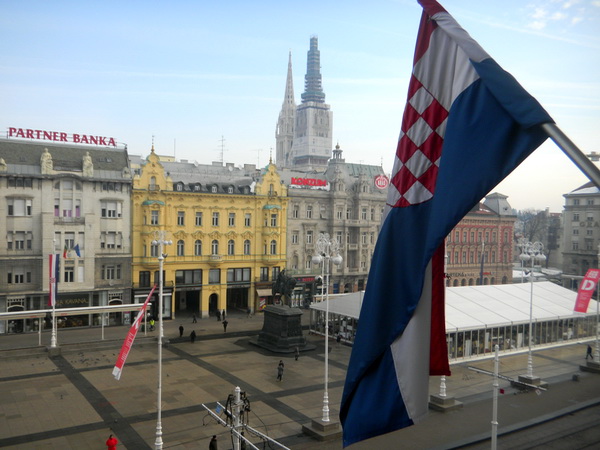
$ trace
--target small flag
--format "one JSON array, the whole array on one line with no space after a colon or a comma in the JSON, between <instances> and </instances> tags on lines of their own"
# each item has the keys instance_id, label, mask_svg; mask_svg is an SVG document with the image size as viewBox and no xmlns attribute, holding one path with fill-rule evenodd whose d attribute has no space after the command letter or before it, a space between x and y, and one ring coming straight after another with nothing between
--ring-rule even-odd
<instances>
[{"instance_id":1,"label":"small flag","mask_svg":"<svg viewBox=\"0 0 600 450\"><path fill-rule=\"evenodd\" d=\"M57 286L59 281L60 275L59 266L59 262L60 254L49 254L49 298L48 305L54 307L55 307L57 298Z\"/></svg>"},{"instance_id":2,"label":"small flag","mask_svg":"<svg viewBox=\"0 0 600 450\"><path fill-rule=\"evenodd\" d=\"M436 0L419 0L424 9L418 34L413 67L388 193L387 206L373 257L355 339L348 367L340 411L344 446L412 425L427 415L429 375L449 375L444 313L444 239L472 207L484 197L548 137L540 125L553 122L544 109L468 35Z\"/></svg>"},{"instance_id":3,"label":"small flag","mask_svg":"<svg viewBox=\"0 0 600 450\"><path fill-rule=\"evenodd\" d=\"M74 247L74 250L77 256L80 257L81 257L80 249L78 244L77 243Z\"/></svg>"},{"instance_id":4,"label":"small flag","mask_svg":"<svg viewBox=\"0 0 600 450\"><path fill-rule=\"evenodd\" d=\"M63 254L63 259L67 258L67 256L68 248L66 242L64 247Z\"/></svg>"}]
</instances>

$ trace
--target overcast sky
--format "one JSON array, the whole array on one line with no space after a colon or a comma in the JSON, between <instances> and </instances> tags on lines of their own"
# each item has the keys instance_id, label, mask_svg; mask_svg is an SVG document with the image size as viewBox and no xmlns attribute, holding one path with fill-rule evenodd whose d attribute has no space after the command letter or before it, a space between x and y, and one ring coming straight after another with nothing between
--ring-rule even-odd
<instances>
[{"instance_id":1,"label":"overcast sky","mask_svg":"<svg viewBox=\"0 0 600 450\"><path fill-rule=\"evenodd\" d=\"M0 134L14 127L81 133L110 137L128 145L129 154L148 155L154 138L156 152L205 163L216 161L265 165L275 144L275 126L283 100L289 51L292 55L296 102L303 91L310 36L319 36L324 93L334 115L333 141L340 144L347 162L381 164L390 173L405 102L421 8L415 0L307 0L295 2L254 0L188 1L0 1ZM600 0L449 0L440 2L501 66L508 70L545 107L563 131L585 152L600 151ZM587 181L555 145L548 141L495 190L507 195L512 207L562 210L564 195Z\"/></svg>"}]
</instances>

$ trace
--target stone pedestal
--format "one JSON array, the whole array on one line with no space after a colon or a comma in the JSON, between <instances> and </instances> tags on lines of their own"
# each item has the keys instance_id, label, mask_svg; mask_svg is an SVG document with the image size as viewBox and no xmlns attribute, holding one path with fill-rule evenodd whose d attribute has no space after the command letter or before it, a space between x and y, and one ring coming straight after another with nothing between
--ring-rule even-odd
<instances>
[{"instance_id":1,"label":"stone pedestal","mask_svg":"<svg viewBox=\"0 0 600 450\"><path fill-rule=\"evenodd\" d=\"M540 379L540 377L533 375L534 376L524 375L518 375L518 382L510 381L512 386L522 390L533 389L537 387L546 388L548 387L548 383ZM525 383L531 386L527 386L521 383Z\"/></svg>"},{"instance_id":2,"label":"stone pedestal","mask_svg":"<svg viewBox=\"0 0 600 450\"><path fill-rule=\"evenodd\" d=\"M302 431L306 434L320 441L327 441L340 438L342 434L342 430L338 421L333 421L325 422L320 419L316 420L313 419L311 423L306 425L302 425Z\"/></svg>"},{"instance_id":3,"label":"stone pedestal","mask_svg":"<svg viewBox=\"0 0 600 450\"><path fill-rule=\"evenodd\" d=\"M292 308L287 306L269 305L264 309L264 320L263 327L257 338L250 339L250 343L277 353L291 353L295 352L296 347L301 351L312 350L316 348L314 345L307 344L306 339L303 334L301 325L302 311L298 308Z\"/></svg>"},{"instance_id":4,"label":"stone pedestal","mask_svg":"<svg viewBox=\"0 0 600 450\"><path fill-rule=\"evenodd\" d=\"M586 365L580 365L580 370L582 371L596 373L600 373L600 362L592 361L588 361L587 360Z\"/></svg>"},{"instance_id":5,"label":"stone pedestal","mask_svg":"<svg viewBox=\"0 0 600 450\"><path fill-rule=\"evenodd\" d=\"M452 396L441 396L438 394L430 395L429 408L430 409L441 412L445 412L454 410L459 409L463 407L463 403L457 400Z\"/></svg>"}]
</instances>

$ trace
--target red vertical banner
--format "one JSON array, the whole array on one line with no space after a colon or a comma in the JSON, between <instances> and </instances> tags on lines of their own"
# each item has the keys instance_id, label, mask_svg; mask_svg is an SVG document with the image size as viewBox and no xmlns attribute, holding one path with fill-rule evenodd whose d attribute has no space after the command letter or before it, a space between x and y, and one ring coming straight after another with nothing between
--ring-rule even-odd
<instances>
[{"instance_id":1,"label":"red vertical banner","mask_svg":"<svg viewBox=\"0 0 600 450\"><path fill-rule=\"evenodd\" d=\"M590 300L597 285L598 281L600 277L600 269L589 269L586 274L579 287L575 305L573 312L586 313L589 305Z\"/></svg>"},{"instance_id":2,"label":"red vertical banner","mask_svg":"<svg viewBox=\"0 0 600 450\"><path fill-rule=\"evenodd\" d=\"M126 360L138 331L141 321L144 316L148 303L157 285L154 285L132 325L129 330L118 357L112 373L115 378L119 381Z\"/></svg>"}]
</instances>

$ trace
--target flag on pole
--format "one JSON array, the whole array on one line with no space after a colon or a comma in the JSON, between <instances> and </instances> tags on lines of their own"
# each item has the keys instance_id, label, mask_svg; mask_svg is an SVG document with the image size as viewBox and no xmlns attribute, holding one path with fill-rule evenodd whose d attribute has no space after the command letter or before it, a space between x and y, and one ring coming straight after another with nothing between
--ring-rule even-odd
<instances>
[{"instance_id":1,"label":"flag on pole","mask_svg":"<svg viewBox=\"0 0 600 450\"><path fill-rule=\"evenodd\" d=\"M444 239L466 213L486 195L548 137L539 124L553 121L543 108L468 35L436 1L419 0L424 9L417 38L414 62L388 196L386 211L374 253L343 393L340 415L345 446L414 424L426 415L428 407L428 375L449 374L444 312Z\"/></svg>"},{"instance_id":2,"label":"flag on pole","mask_svg":"<svg viewBox=\"0 0 600 450\"><path fill-rule=\"evenodd\" d=\"M600 278L600 269L588 269L586 274L579 287L574 308L574 312L585 313L587 312L590 300Z\"/></svg>"},{"instance_id":3,"label":"flag on pole","mask_svg":"<svg viewBox=\"0 0 600 450\"><path fill-rule=\"evenodd\" d=\"M119 354L115 365L113 369L112 374L116 380L120 380L123 368L136 336L141 322L144 316L148 304L157 285L154 285L128 332Z\"/></svg>"},{"instance_id":4,"label":"flag on pole","mask_svg":"<svg viewBox=\"0 0 600 450\"><path fill-rule=\"evenodd\" d=\"M68 248L66 242L64 247L63 254L63 259L67 258L67 256Z\"/></svg>"},{"instance_id":5,"label":"flag on pole","mask_svg":"<svg viewBox=\"0 0 600 450\"><path fill-rule=\"evenodd\" d=\"M78 244L77 243L74 247L74 250L77 256L80 257L81 257L80 249Z\"/></svg>"},{"instance_id":6,"label":"flag on pole","mask_svg":"<svg viewBox=\"0 0 600 450\"><path fill-rule=\"evenodd\" d=\"M57 298L57 288L60 276L60 271L59 264L60 254L49 254L49 295L48 306L55 307Z\"/></svg>"}]
</instances>

